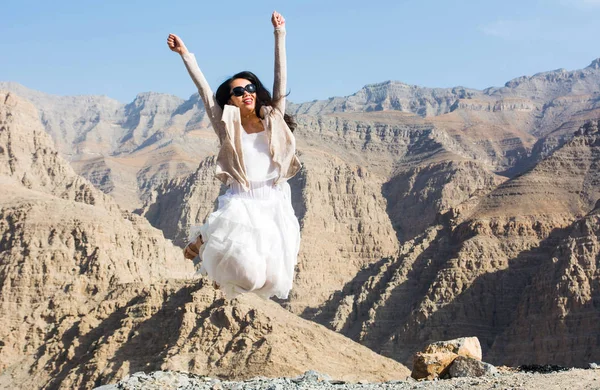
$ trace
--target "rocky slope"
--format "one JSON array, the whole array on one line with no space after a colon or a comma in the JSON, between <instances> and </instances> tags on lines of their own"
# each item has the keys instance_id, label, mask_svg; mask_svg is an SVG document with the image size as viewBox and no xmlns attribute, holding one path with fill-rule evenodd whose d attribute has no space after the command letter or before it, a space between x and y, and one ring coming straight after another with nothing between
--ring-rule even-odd
<instances>
[{"instance_id":1,"label":"rocky slope","mask_svg":"<svg viewBox=\"0 0 600 390\"><path fill-rule=\"evenodd\" d=\"M130 390L176 388L181 390L190 389L207 390L216 387L233 390L243 388L249 388L257 390L266 390L275 388L283 390L309 389L348 390L368 389L373 390L401 390L416 389L457 390L461 389L478 390L485 390L493 388L510 389L557 390L568 388L587 389L594 389L598 387L598 370L569 369L571 370L542 374L531 372L512 372L497 374L493 376L456 378L445 380L422 381L418 383L410 377L406 382L396 380L380 383L367 382L363 380L358 383L348 382L331 379L326 375L311 371L297 377L272 379L260 378L244 381L222 381L217 378L205 377L196 377L176 372L169 372L137 373L114 385L97 388L97 390L110 390L125 389Z\"/></svg>"},{"instance_id":2,"label":"rocky slope","mask_svg":"<svg viewBox=\"0 0 600 390\"><path fill-rule=\"evenodd\" d=\"M386 212L386 202L379 192L383 181L380 177L357 165L349 164L333 155L309 148L304 148L302 154L304 164L302 172L291 181L293 206L300 222L303 243L298 261L295 286L292 292L290 301L285 304L295 312L301 312L305 307L319 305L363 267L383 257L393 255L397 250L397 239ZM143 211L146 218L155 226L164 231L166 236L182 246L185 242L190 225L203 223L210 212L214 211L217 197L224 189L214 177L214 157L203 161L196 172L183 180L174 180L159 189L156 201Z\"/></svg>"},{"instance_id":3,"label":"rocky slope","mask_svg":"<svg viewBox=\"0 0 600 390\"><path fill-rule=\"evenodd\" d=\"M570 203L580 207L573 210L577 216L592 208L590 212L563 229L557 227L539 247L544 257L540 269L533 277L516 310L515 319L493 344L492 351L498 356L503 356L508 364L525 358L539 362L560 362L565 365L581 365L583 361L598 359L597 348L598 343L592 331L600 318L598 307L600 296L600 194L600 133L598 129L600 120L582 127L580 134L556 154L565 173L564 166L576 166L587 171L582 178L575 175L570 179L578 181L570 188L558 188L563 191L562 196L551 196L563 201L563 211L567 200L564 191L577 198ZM517 343L519 339L531 341L528 346ZM577 157L572 153L577 150Z\"/></svg>"},{"instance_id":4,"label":"rocky slope","mask_svg":"<svg viewBox=\"0 0 600 390\"><path fill-rule=\"evenodd\" d=\"M570 366L582 366L584 362L598 360L597 324L600 323L600 246L600 203L592 212L562 231L555 245L546 245L544 252L547 256L544 261L543 266L533 278L516 309L515 320L494 342L492 349L495 356L508 364L514 364L521 361L556 362ZM518 340L529 340L528 344L516 342Z\"/></svg>"},{"instance_id":5,"label":"rocky slope","mask_svg":"<svg viewBox=\"0 0 600 390\"><path fill-rule=\"evenodd\" d=\"M44 346L30 352L17 364L7 367L0 375L0 388L89 388L115 382L137 371L177 370L199 375L209 375L231 380L241 380L259 376L273 377L281 375L293 376L315 367L337 379L382 381L405 378L411 373L403 365L383 357L348 339L311 322L302 320L275 304L250 295L231 302L225 301L220 293L202 282L171 281L146 285L135 283L115 286L96 306L88 303L57 323L55 330L47 335Z\"/></svg>"},{"instance_id":6,"label":"rocky slope","mask_svg":"<svg viewBox=\"0 0 600 390\"><path fill-rule=\"evenodd\" d=\"M302 245L291 299L279 303L290 311L323 324L387 356L409 364L413 351L432 341L468 335L478 337L494 363L514 363L508 352L534 363L556 358L552 363L579 364L597 355L582 346L594 342L582 336L595 318L588 309L594 306L598 283L594 260L594 230L584 228L595 221L590 213L600 195L597 121L581 129L581 124L600 113L597 92L599 72L596 62L582 71L554 71L514 80L504 87L478 91L462 89L421 89L391 82L367 87L354 97L296 107L298 151L305 167L291 182L293 204L302 226ZM169 302L192 302L197 295L215 294L208 286L178 284L172 288L163 283L149 302L147 284L164 278L175 270L191 273L191 264L177 262L179 253L139 217L121 211L115 203L72 172L41 136L14 132L15 122L43 133L32 109L5 109L2 178L7 183L6 204L2 209L3 239L14 260L0 274L7 275L4 312L13 325L0 354L14 359L25 344L30 357L21 367L35 367L38 382L49 381L44 371L60 379L51 385L107 380L122 374L142 365L127 347L122 358L110 358L147 321L160 327L163 313L151 320ZM63 99L23 90L40 108L45 130L54 135L75 168L123 206L134 208L181 246L191 223L201 223L215 207L215 199L224 189L212 176L217 143L196 96L185 102L158 94L141 94L131 105L119 105L97 98ZM220 375L237 375L234 358L220 366L213 350L202 351L215 358L197 364L184 348L186 357L169 359L183 369L213 370ZM523 348L535 334L534 328L526 329L530 315L559 324L547 330L561 340L555 353L549 340L536 338L534 351ZM184 337L179 334L168 340L152 339L151 354L169 357ZM101 353L86 354L107 338L91 324L79 335L79 318L90 314L89 322L117 335ZM583 256L576 263L554 252L556 247L572 248ZM84 376L81 366L112 367L92 378ZM30 318L18 313L16 302L27 301ZM25 375L12 359L6 375ZM536 291L559 302L536 302ZM71 104L76 108L60 123L61 111ZM40 264L27 263L30 254L47 259ZM101 308L105 299L117 299L110 309ZM145 312L142 323L133 321L138 309ZM32 280L18 281L21 273L36 275ZM282 338L304 340L295 333L287 333ZM152 363L157 370L168 361L159 359ZM581 230L590 232L586 238L574 239ZM185 328L205 344L202 334ZM53 256L77 264L53 262ZM140 309L139 303L147 302L153 309ZM580 351L567 358L569 348ZM574 249L580 240L586 249ZM356 361L344 360L341 368ZM228 337L217 343L233 343Z\"/></svg>"},{"instance_id":7,"label":"rocky slope","mask_svg":"<svg viewBox=\"0 0 600 390\"><path fill-rule=\"evenodd\" d=\"M600 197L600 152L596 122L583 129L580 134L524 175L505 182L485 196L451 207L444 218L403 244L397 257L383 259L361 272L317 311L307 311L305 315L366 345L378 352L409 364L413 353L429 341L472 335L479 337L488 361L496 364L545 363L580 365L599 359L597 343L586 336L595 332L594 300L598 293L597 228L597 211L585 217ZM553 259L564 253L563 261ZM569 312L574 312L573 320L567 318ZM548 332L539 332L540 326Z\"/></svg>"},{"instance_id":8,"label":"rocky slope","mask_svg":"<svg viewBox=\"0 0 600 390\"><path fill-rule=\"evenodd\" d=\"M0 348L0 365L3 369L19 363L24 356L44 347L45 339L64 318L77 314L80 305L98 300L115 284L138 282L147 283L168 276L180 276L193 271L189 264L179 260L179 250L165 242L161 232L154 229L142 218L122 211L115 202L73 172L72 168L59 156L41 125L34 107L11 94L1 94L0 99L0 176L4 193L1 204L0 279L1 297L0 306L3 344Z\"/></svg>"},{"instance_id":9,"label":"rocky slope","mask_svg":"<svg viewBox=\"0 0 600 390\"><path fill-rule=\"evenodd\" d=\"M46 94L26 88L17 83L0 83L0 90L11 91L33 103L38 110L40 119L45 129L52 137L61 156L70 161L77 172L106 193L112 195L122 207L133 210L152 198L152 190L166 180L193 172L197 166L198 153L206 155L215 147L216 139L207 127L204 110L196 94L186 101L176 97L155 93L141 93L129 104L125 105L104 96L61 97Z\"/></svg>"},{"instance_id":10,"label":"rocky slope","mask_svg":"<svg viewBox=\"0 0 600 390\"><path fill-rule=\"evenodd\" d=\"M137 371L168 369L239 379L260 375L296 375L312 368L321 369L340 379L370 378L375 381L406 377L410 372L403 365L382 357L342 336L287 312L277 304L249 296L229 303L204 280L188 280L194 271L191 262L183 260L180 252L143 218L121 210L115 202L76 174L57 153L39 121L34 106L10 94L1 94L0 99L0 180L4 191L0 206L0 388L89 388L110 382Z\"/></svg>"}]
</instances>

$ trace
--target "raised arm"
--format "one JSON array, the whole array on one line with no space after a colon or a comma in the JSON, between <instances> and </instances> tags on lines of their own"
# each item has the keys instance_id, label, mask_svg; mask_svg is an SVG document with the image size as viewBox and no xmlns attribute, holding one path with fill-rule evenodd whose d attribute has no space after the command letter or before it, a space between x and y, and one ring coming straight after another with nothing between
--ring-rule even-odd
<instances>
[{"instance_id":1,"label":"raised arm","mask_svg":"<svg viewBox=\"0 0 600 390\"><path fill-rule=\"evenodd\" d=\"M286 98L287 76L286 50L285 45L285 37L286 33L285 24L285 20L283 16L277 12L273 12L271 20L275 29L274 33L275 37L275 57L274 74L273 97L274 105L283 115L285 112Z\"/></svg>"},{"instance_id":2,"label":"raised arm","mask_svg":"<svg viewBox=\"0 0 600 390\"><path fill-rule=\"evenodd\" d=\"M170 34L167 40L168 45L171 50L181 55L189 74L197 87L200 96L204 104L206 112L210 120L215 131L221 138L221 124L222 110L215 100L213 93L208 83L200 69L193 54L188 51L181 38L174 34Z\"/></svg>"}]
</instances>

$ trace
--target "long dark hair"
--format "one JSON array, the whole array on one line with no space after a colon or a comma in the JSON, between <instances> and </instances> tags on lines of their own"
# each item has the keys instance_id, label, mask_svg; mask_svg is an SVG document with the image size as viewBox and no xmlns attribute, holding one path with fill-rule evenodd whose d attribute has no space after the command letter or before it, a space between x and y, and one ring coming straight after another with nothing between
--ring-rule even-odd
<instances>
[{"instance_id":1,"label":"long dark hair","mask_svg":"<svg viewBox=\"0 0 600 390\"><path fill-rule=\"evenodd\" d=\"M255 113L260 118L260 111L263 106L273 106L274 102L270 93L255 74L249 71L243 71L234 75L222 83L218 88L216 94L216 99L219 106L223 109L230 99L231 95L231 84L234 79L239 79L239 78L248 80L256 86L256 100ZM282 112L286 123L292 132L294 131L297 125L293 117Z\"/></svg>"}]
</instances>

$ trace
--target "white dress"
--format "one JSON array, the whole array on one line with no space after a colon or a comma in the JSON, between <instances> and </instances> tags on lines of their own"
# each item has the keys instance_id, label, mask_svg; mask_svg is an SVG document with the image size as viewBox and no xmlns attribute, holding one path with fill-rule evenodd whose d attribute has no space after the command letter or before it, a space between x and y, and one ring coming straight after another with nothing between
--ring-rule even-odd
<instances>
[{"instance_id":1,"label":"white dress","mask_svg":"<svg viewBox=\"0 0 600 390\"><path fill-rule=\"evenodd\" d=\"M217 282L228 298L233 298L241 293L253 292L265 298L273 296L286 299L291 290L300 242L299 224L291 204L291 194L289 184L284 182L274 186L274 181L279 173L270 156L266 131L250 134L242 130L242 144L246 171L250 184L250 191L245 191L240 184L234 181L226 193L218 198L218 209L210 215L204 225L191 227L189 240L193 242L200 233L204 241L199 254L202 261L200 273Z\"/></svg>"}]
</instances>

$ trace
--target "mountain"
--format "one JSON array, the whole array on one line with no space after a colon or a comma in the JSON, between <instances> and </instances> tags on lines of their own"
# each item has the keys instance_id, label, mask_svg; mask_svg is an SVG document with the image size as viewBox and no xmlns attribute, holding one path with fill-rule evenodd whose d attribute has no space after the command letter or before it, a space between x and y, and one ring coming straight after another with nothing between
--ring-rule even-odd
<instances>
[{"instance_id":1,"label":"mountain","mask_svg":"<svg viewBox=\"0 0 600 390\"><path fill-rule=\"evenodd\" d=\"M566 117L565 109L572 110L567 115L572 115L591 108L596 110L600 101L600 69L598 65L600 59L596 59L587 68L571 71L560 69L536 74L532 76L523 76L509 81L502 87L491 87L481 91L462 87L446 88L425 88L396 81L367 85L353 95L346 97L336 97L321 101L315 101L293 105L291 111L295 114L321 115L342 112L399 111L416 114L422 117L440 116L459 109L476 111L499 112L532 112L531 119L542 118L531 122L527 132L538 136L545 135L558 128L560 120Z\"/></svg>"},{"instance_id":2,"label":"mountain","mask_svg":"<svg viewBox=\"0 0 600 390\"><path fill-rule=\"evenodd\" d=\"M574 138L524 174L503 182L493 190L451 207L421 233L404 242L397 256L379 261L361 272L317 310L305 311L304 316L336 330L382 354L406 363L412 359L412 353L431 341L473 335L480 339L486 360L496 364L554 364L582 366L599 358L596 341L587 336L595 333L599 289L597 209L600 198L600 134L595 120L583 127Z\"/></svg>"},{"instance_id":3,"label":"mountain","mask_svg":"<svg viewBox=\"0 0 600 390\"><path fill-rule=\"evenodd\" d=\"M517 78L508 82L502 87L493 87L481 91L462 87L446 88L425 88L394 81L368 85L353 95L299 104L290 104L289 111L310 125L316 116L321 121L332 115L344 118L353 118L359 122L376 120L410 126L420 118L423 124L434 128L468 155L485 161L493 171L515 174L531 167L541 157L536 153L544 147L535 147L536 141L546 145L564 143L583 123L600 115L600 70L596 59L585 69L570 71L562 69ZM78 173L115 198L122 207L133 210L155 201L153 190L166 181L192 174L201 160L215 153L217 143L197 94L186 100L169 95L149 92L139 94L130 104L123 104L103 96L60 97L41 93L10 82L0 82L0 90L12 91L34 103L39 110L42 123L55 142L61 155L70 161ZM311 128L300 127L297 136L309 135Z\"/></svg>"},{"instance_id":4,"label":"mountain","mask_svg":"<svg viewBox=\"0 0 600 390\"><path fill-rule=\"evenodd\" d=\"M495 356L505 356L504 360L509 364L522 361L559 362L567 366L581 366L584 361L594 361L598 359L596 334L595 329L600 321L600 290L598 283L600 276L599 272L600 246L600 204L597 204L594 210L562 231L558 240L544 247L547 257L543 269L535 275L516 309L515 319L503 333L499 335L492 346ZM527 339L528 343L518 342Z\"/></svg>"},{"instance_id":5,"label":"mountain","mask_svg":"<svg viewBox=\"0 0 600 390\"><path fill-rule=\"evenodd\" d=\"M169 95L154 93L140 93L132 103L125 105L104 96L89 96L63 97L46 94L29 89L15 83L0 83L0 90L11 91L33 103L38 110L41 122L54 141L60 154L72 164L76 171L106 193L112 195L123 208L133 210L152 197L152 189L167 179L193 172L197 164L195 159L198 152L207 154L216 147L216 138L211 138L211 130L203 130L207 125L203 108L196 95L187 101ZM209 139L207 144L206 133Z\"/></svg>"},{"instance_id":6,"label":"mountain","mask_svg":"<svg viewBox=\"0 0 600 390\"><path fill-rule=\"evenodd\" d=\"M259 370L253 363L282 370L260 352L244 364L229 355L238 341L249 357L255 348L223 329L246 329L255 336L270 321L294 324L289 330L273 327L274 348L292 348L284 340L302 340L312 344L337 332L383 355L410 366L413 353L432 341L475 335L481 340L485 359L497 364L549 363L580 366L598 359L599 344L592 339L598 286L596 241L597 202L600 195L598 132L598 60L578 71L557 70L511 80L503 87L479 91L462 88L426 89L390 81L367 87L353 96L290 106L298 123L296 138L303 169L291 181L293 206L301 225L302 243L291 297L276 306L255 300L234 302L231 309L210 286L169 276L176 269L187 270L192 265L162 266L181 257L176 249L145 222L144 218L177 245L184 245L189 225L203 222L225 189L213 176L217 142L196 95L186 101L158 94L141 94L129 105L116 105L106 114L100 106L114 104L104 97L79 97L62 125L58 119L70 100L23 90L40 108L41 123L35 122L35 109L6 109L12 120L27 113L27 124L11 127L44 130L65 144L62 152L45 145L46 155L30 145L21 160L12 157L11 146L40 138L9 131L2 146L3 180L11 183L2 220L7 249L15 247L12 276L3 279L7 296L6 319L7 357L24 348L42 358L20 366L57 378L62 383L105 382L143 366L149 359L136 354L136 349L155 357L151 368L174 367L234 376ZM44 277L12 289L20 264L28 264L31 252L54 228L72 253L61 256L81 262L104 249L107 262L91 262L114 282L96 282L96 273L79 275L70 264L56 267L61 283L47 290L62 297L49 300ZM213 316L229 316L213 349L204 327L211 324ZM83 314L49 314L62 301L76 300ZM289 368L291 373L322 361L312 355L325 352L317 348ZM50 197L46 206L21 209L20 200L35 196ZM34 317L14 316L17 301L34 299L24 310ZM103 220L102 211L82 209L72 202L119 211ZM242 320L252 308L271 320ZM167 339L148 335L150 329L166 326ZM61 155L103 193L70 170ZM134 233L120 226L123 214L135 226ZM8 362L14 375L25 378L15 361ZM313 327L287 311L330 328ZM38 164L51 157L63 168ZM358 360L331 361L348 368ZM69 214L70 210L86 216L84 223ZM81 326L87 333L78 333L80 317L90 316ZM74 227L80 224L90 229L84 236ZM131 259L140 251L146 256L139 263ZM31 168L20 168L16 161L30 161ZM113 226L127 238L123 241L112 233ZM81 285L97 287L67 287L83 277ZM39 275L36 262L26 274ZM186 334L197 343L185 346ZM14 222L28 218L33 222L23 225ZM154 262L154 252L167 253ZM53 227L68 220L65 230ZM87 365L93 378L81 373ZM176 309L191 302L187 312ZM357 350L358 359L370 359ZM100 226L107 233L93 234Z\"/></svg>"},{"instance_id":7,"label":"mountain","mask_svg":"<svg viewBox=\"0 0 600 390\"><path fill-rule=\"evenodd\" d=\"M39 120L34 106L11 93L0 94L0 180L3 190L0 209L0 388L87 389L118 380L126 375L143 370L169 369L241 380L258 375L296 375L315 368L327 371L332 377L347 380L382 380L401 379L410 375L407 368L323 327L295 316L274 303L250 296L229 302L204 279L194 278L193 263L183 259L181 252L144 218L121 209L114 200L77 175L57 151Z\"/></svg>"}]
</instances>

